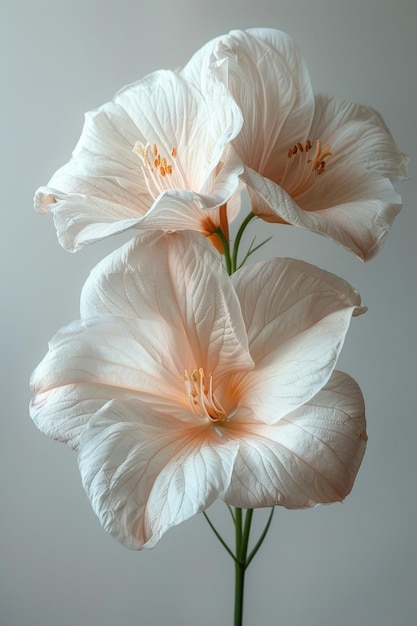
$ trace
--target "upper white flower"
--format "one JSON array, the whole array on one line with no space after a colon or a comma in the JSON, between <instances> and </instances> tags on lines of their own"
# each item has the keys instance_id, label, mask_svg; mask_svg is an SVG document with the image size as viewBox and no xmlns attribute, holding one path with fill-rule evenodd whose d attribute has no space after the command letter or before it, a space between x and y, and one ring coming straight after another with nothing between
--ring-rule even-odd
<instances>
[{"instance_id":1,"label":"upper white flower","mask_svg":"<svg viewBox=\"0 0 417 626\"><path fill-rule=\"evenodd\" d=\"M291 224L312 230L335 240L364 260L370 259L380 248L401 205L401 199L395 192L390 181L407 177L407 157L400 152L379 114L369 107L339 101L323 95L314 96L307 68L291 38L285 33L271 29L250 29L246 31L234 31L211 41L196 53L182 71L182 75L198 86L208 74L227 85L243 113L244 123L242 130L232 142L233 147L246 166L241 178L248 186L254 213L268 221Z\"/></svg>"},{"instance_id":2,"label":"upper white flower","mask_svg":"<svg viewBox=\"0 0 417 626\"><path fill-rule=\"evenodd\" d=\"M82 319L61 330L50 344L48 353L32 376L34 395L30 415L41 430L79 450L79 465L84 486L103 527L128 548L152 547L166 530L205 509L218 497L233 506L248 508L278 505L297 508L341 500L350 492L365 449L365 418L361 392L351 377L333 370L352 316L361 312L359 294L343 280L306 263L289 259L273 259L244 267L229 278L215 249L200 235L191 232L170 234L151 233L137 237L105 260L92 272L83 290L81 306Z\"/></svg>"},{"instance_id":3,"label":"upper white flower","mask_svg":"<svg viewBox=\"0 0 417 626\"><path fill-rule=\"evenodd\" d=\"M65 249L74 251L86 244L129 228L176 230L194 229L209 235L217 229L221 220L220 209L234 196L239 184L238 176L243 168L239 159L224 152L228 142L238 134L242 125L242 114L225 86L207 76L201 91L173 71L158 71L119 92L112 101L87 114L82 133L71 160L54 174L46 187L40 187L35 196L35 207L42 212L50 211L53 215L59 240Z\"/></svg>"}]
</instances>

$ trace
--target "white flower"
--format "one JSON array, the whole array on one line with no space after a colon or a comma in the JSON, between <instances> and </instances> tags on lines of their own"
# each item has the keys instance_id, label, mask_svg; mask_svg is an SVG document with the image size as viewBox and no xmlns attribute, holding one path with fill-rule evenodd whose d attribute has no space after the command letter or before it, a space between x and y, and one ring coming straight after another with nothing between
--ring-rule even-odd
<instances>
[{"instance_id":1,"label":"white flower","mask_svg":"<svg viewBox=\"0 0 417 626\"><path fill-rule=\"evenodd\" d=\"M401 206L401 198L396 194L390 181L406 178L408 158L399 151L380 115L369 107L339 101L323 95L314 97L307 69L293 41L287 34L271 29L250 29L246 31L233 31L210 42L198 51L183 70L182 75L198 86L207 73L227 85L243 113L244 123L242 130L231 144L246 166L241 178L248 188L254 213L268 221L303 227L331 238L353 252L363 260L368 260L378 252Z\"/></svg>"},{"instance_id":2,"label":"white flower","mask_svg":"<svg viewBox=\"0 0 417 626\"><path fill-rule=\"evenodd\" d=\"M64 248L74 251L86 244L130 228L171 230L192 229L211 235L221 223L221 210L237 191L242 165L239 159L224 152L228 142L236 136L242 125L241 113L226 88L208 77L202 93L174 72L158 71L119 92L112 101L87 114L82 133L71 160L54 174L46 187L40 187L35 196L35 207L41 212L50 211L53 215L59 240Z\"/></svg>"},{"instance_id":3,"label":"white flower","mask_svg":"<svg viewBox=\"0 0 417 626\"><path fill-rule=\"evenodd\" d=\"M359 294L344 281L307 263L289 259L273 259L244 267L229 278L216 251L203 237L191 232L166 235L151 233L136 238L102 262L91 274L82 294L82 319L59 332L50 344L49 352L33 374L32 384L35 395L30 411L37 426L48 435L79 449L79 465L85 490L103 527L128 548L153 547L165 531L210 506L217 497L234 506L249 508L279 505L295 509L344 499L351 489L365 449L365 422L362 395L354 380L334 369L352 314L361 313Z\"/></svg>"}]
</instances>

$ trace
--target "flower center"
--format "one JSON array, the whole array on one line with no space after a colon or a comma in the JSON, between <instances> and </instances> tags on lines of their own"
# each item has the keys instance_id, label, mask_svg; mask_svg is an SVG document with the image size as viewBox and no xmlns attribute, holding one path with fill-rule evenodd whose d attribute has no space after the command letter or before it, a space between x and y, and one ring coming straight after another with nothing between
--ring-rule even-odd
<instances>
[{"instance_id":1,"label":"flower center","mask_svg":"<svg viewBox=\"0 0 417 626\"><path fill-rule=\"evenodd\" d=\"M162 191L173 188L172 181L169 180L173 173L174 167L174 161L177 155L177 149L172 147L170 156L162 156L157 145L148 143L144 144L138 140L134 146L132 151L139 156L142 163L142 167L149 190L152 195L156 198Z\"/></svg>"},{"instance_id":2,"label":"flower center","mask_svg":"<svg viewBox=\"0 0 417 626\"><path fill-rule=\"evenodd\" d=\"M301 194L315 182L317 176L322 175L325 171L327 158L332 155L330 146L328 145L322 148L321 141L317 139L315 153L311 153L312 147L310 140L307 140L304 145L299 142L288 149L286 166L281 180L280 185L293 197Z\"/></svg>"},{"instance_id":3,"label":"flower center","mask_svg":"<svg viewBox=\"0 0 417 626\"><path fill-rule=\"evenodd\" d=\"M197 370L193 370L190 377L186 369L183 375L183 379L185 383L185 387L191 409L198 417L207 418L213 422L224 422L227 418L226 413L216 398L213 392L213 378L212 373L208 373L208 383L206 383L206 377L203 367Z\"/></svg>"}]
</instances>

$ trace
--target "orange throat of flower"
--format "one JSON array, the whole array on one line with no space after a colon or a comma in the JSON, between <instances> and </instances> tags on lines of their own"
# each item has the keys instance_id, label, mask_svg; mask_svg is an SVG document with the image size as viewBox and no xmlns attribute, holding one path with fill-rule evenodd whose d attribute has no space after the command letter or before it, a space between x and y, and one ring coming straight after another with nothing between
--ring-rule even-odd
<instances>
[{"instance_id":1,"label":"orange throat of flower","mask_svg":"<svg viewBox=\"0 0 417 626\"><path fill-rule=\"evenodd\" d=\"M227 204L224 204L217 209L210 211L213 215L206 215L201 222L201 231L221 254L225 253L222 239L218 233L220 229L227 242L229 239L229 229L227 213Z\"/></svg>"}]
</instances>

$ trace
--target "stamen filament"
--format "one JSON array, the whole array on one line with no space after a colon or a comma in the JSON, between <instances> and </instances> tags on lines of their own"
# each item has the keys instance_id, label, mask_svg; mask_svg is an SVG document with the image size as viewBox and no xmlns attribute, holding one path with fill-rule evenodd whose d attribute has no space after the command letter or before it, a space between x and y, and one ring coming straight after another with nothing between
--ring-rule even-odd
<instances>
[{"instance_id":1,"label":"stamen filament","mask_svg":"<svg viewBox=\"0 0 417 626\"><path fill-rule=\"evenodd\" d=\"M182 377L185 383L186 392L188 397L190 406L194 413L199 417L206 418L213 422L225 421L227 416L224 410L214 394L213 385L213 377L212 373L208 373L208 388L206 385L205 373L203 367L197 370L193 370L190 377L186 369Z\"/></svg>"},{"instance_id":2,"label":"stamen filament","mask_svg":"<svg viewBox=\"0 0 417 626\"><path fill-rule=\"evenodd\" d=\"M310 140L307 140L305 144L298 142L289 148L284 172L279 183L290 195L294 197L303 194L314 181L313 177L325 173L326 159L333 154L329 145L323 148L320 140L316 141L315 153L312 158L308 158L308 154L312 147ZM296 160L298 161L296 170L292 167L294 162L294 157L298 154Z\"/></svg>"},{"instance_id":3,"label":"stamen filament","mask_svg":"<svg viewBox=\"0 0 417 626\"><path fill-rule=\"evenodd\" d=\"M171 184L163 181L167 176L170 177L173 172L173 164L169 162L165 156L161 156L158 147L155 143L151 145L148 141L145 145L138 140L133 147L133 152L138 155L141 160L145 176L151 180L156 189L161 190L171 188ZM172 158L176 158L177 152L176 147L172 147L171 152Z\"/></svg>"}]
</instances>

